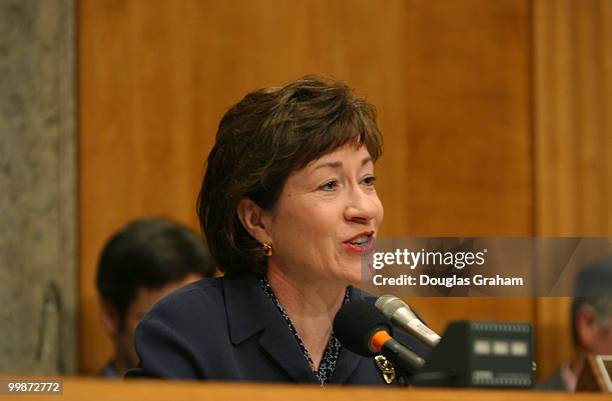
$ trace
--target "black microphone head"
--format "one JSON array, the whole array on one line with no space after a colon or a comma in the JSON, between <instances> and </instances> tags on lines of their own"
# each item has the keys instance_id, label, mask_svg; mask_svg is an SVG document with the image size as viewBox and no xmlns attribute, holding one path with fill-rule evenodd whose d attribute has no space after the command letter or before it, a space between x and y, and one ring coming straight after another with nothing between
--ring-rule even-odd
<instances>
[{"instance_id":1,"label":"black microphone head","mask_svg":"<svg viewBox=\"0 0 612 401\"><path fill-rule=\"evenodd\" d=\"M339 310L334 320L333 326L334 334L343 345L351 351L363 356L371 356L377 354L370 347L370 341L373 334L380 330L385 330L392 334L392 327L388 319L373 304L362 301L354 301L346 304Z\"/></svg>"}]
</instances>

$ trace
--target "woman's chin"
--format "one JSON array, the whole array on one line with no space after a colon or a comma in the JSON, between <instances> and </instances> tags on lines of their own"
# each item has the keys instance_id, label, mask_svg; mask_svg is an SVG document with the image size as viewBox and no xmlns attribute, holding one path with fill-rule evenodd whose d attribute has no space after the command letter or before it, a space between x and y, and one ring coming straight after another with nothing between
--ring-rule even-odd
<instances>
[{"instance_id":1,"label":"woman's chin","mask_svg":"<svg viewBox=\"0 0 612 401\"><path fill-rule=\"evenodd\" d=\"M368 278L363 275L366 275L370 273L366 271L362 271L361 267L357 268L355 268L348 271L345 277L347 284L352 285L361 285L362 282Z\"/></svg>"}]
</instances>

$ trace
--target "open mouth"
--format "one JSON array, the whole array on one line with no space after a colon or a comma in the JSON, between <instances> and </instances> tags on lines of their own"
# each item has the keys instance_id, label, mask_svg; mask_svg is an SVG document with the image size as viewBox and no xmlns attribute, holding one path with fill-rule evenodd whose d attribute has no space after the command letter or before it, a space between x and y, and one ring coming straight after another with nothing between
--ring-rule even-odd
<instances>
[{"instance_id":1,"label":"open mouth","mask_svg":"<svg viewBox=\"0 0 612 401\"><path fill-rule=\"evenodd\" d=\"M360 254L367 253L373 250L375 239L374 235L374 231L367 232L361 233L346 241L344 243L349 250Z\"/></svg>"},{"instance_id":2,"label":"open mouth","mask_svg":"<svg viewBox=\"0 0 612 401\"><path fill-rule=\"evenodd\" d=\"M363 245L369 241L370 239L370 237L366 236L361 236L353 240L349 241L350 244L357 245Z\"/></svg>"}]
</instances>

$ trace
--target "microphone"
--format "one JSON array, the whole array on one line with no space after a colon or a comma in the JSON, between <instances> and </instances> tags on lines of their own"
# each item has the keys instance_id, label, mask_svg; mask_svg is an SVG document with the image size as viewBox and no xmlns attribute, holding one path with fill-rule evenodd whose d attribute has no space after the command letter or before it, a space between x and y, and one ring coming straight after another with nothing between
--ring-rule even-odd
<instances>
[{"instance_id":1,"label":"microphone","mask_svg":"<svg viewBox=\"0 0 612 401\"><path fill-rule=\"evenodd\" d=\"M409 373L418 371L425 363L423 359L411 350L391 337L392 329L390 322L374 305L361 301L353 301L343 306L336 315L333 325L334 332L339 341L351 351L363 356L373 356L380 353L398 367Z\"/></svg>"},{"instance_id":2,"label":"microphone","mask_svg":"<svg viewBox=\"0 0 612 401\"><path fill-rule=\"evenodd\" d=\"M383 295L376 300L375 307L379 309L393 324L406 332L413 335L419 340L430 347L437 345L441 337L423 323L403 300L392 295Z\"/></svg>"}]
</instances>

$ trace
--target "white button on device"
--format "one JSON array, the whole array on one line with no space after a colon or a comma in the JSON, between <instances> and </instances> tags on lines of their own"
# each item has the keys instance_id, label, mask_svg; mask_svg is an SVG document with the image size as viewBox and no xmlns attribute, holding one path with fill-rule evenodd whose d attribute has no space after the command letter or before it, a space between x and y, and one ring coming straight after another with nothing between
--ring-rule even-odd
<instances>
[{"instance_id":1,"label":"white button on device","mask_svg":"<svg viewBox=\"0 0 612 401\"><path fill-rule=\"evenodd\" d=\"M473 344L473 350L475 354L480 355L489 355L491 352L491 345L490 341L486 340L475 340Z\"/></svg>"},{"instance_id":2,"label":"white button on device","mask_svg":"<svg viewBox=\"0 0 612 401\"><path fill-rule=\"evenodd\" d=\"M527 354L527 343L523 341L515 341L511 343L511 354L515 356L526 356Z\"/></svg>"},{"instance_id":3,"label":"white button on device","mask_svg":"<svg viewBox=\"0 0 612 401\"><path fill-rule=\"evenodd\" d=\"M494 341L493 346L493 354L496 355L508 355L509 351L509 346L508 342L504 341Z\"/></svg>"}]
</instances>

